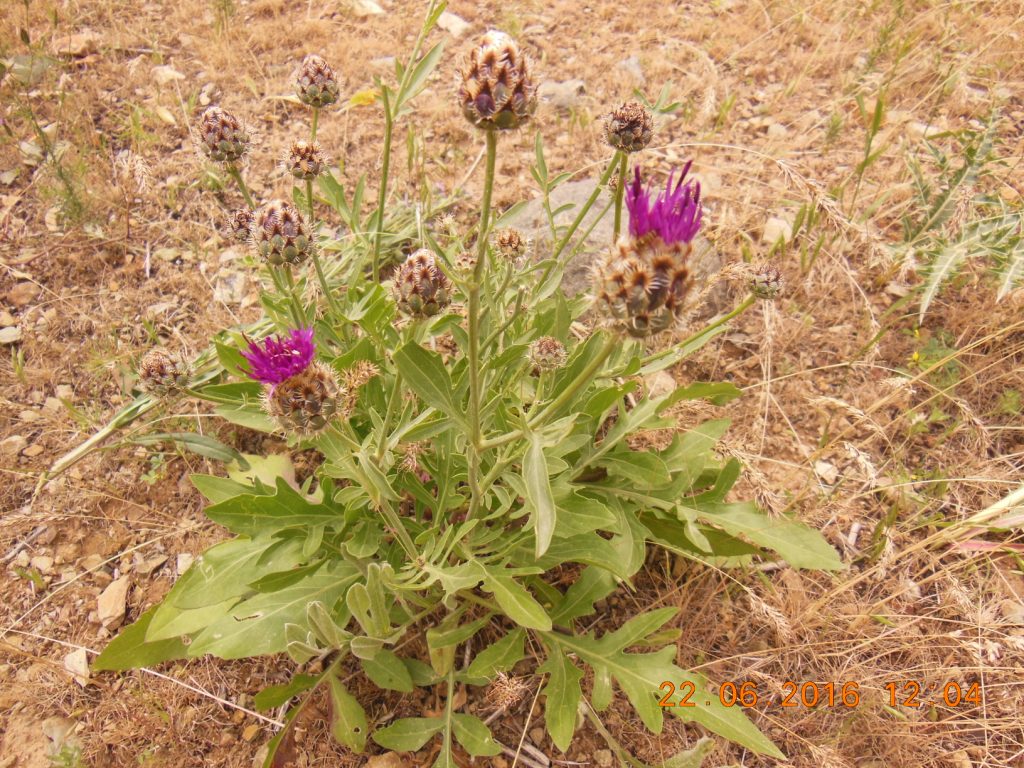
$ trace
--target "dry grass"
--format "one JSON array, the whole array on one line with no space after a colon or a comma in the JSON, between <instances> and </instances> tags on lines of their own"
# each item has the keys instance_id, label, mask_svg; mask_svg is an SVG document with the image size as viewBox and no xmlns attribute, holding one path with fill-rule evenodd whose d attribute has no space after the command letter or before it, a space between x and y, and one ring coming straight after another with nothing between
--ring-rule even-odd
<instances>
[{"instance_id":1,"label":"dry grass","mask_svg":"<svg viewBox=\"0 0 1024 768\"><path fill-rule=\"evenodd\" d=\"M549 80L584 79L587 93L570 115L545 105L538 120L552 169L595 169L605 156L596 119L638 85L619 63L637 54L651 98L668 81L684 109L664 124L645 161L664 171L693 155L705 188L712 240L730 260L769 250L760 235L770 217L790 218L805 203L819 208L821 221L780 255L790 293L750 314L719 342L673 372L679 380L731 380L744 389L725 448L749 466L740 486L774 512L792 511L823 530L851 566L836 578L774 566L728 574L654 555L637 590L608 600L608 625L652 604L680 606L680 661L718 680L755 681L765 701L753 714L797 766L1024 766L1024 587L1017 534L993 535L964 521L1017 487L1024 462L1024 333L1019 292L996 304L994 283L977 263L941 293L920 328L911 287L920 280L907 263L893 263L886 246L900 238L900 218L915 205L905 161L929 125L956 131L1001 109L1000 151L1009 163L981 182L985 191L1020 206L1024 83L1019 55L1024 3L830 0L659 4L658 12L635 0L539 3L526 1L451 4L478 31L500 25L523 39ZM84 689L71 682L62 662L69 645L99 649L109 634L89 617L101 588L117 573L132 573L129 617L162 596L173 580L178 553L198 553L222 535L205 520L187 474L218 469L192 456L169 454L156 464L128 444L89 458L32 499L36 475L129 397L133 361L157 338L183 350L199 350L214 329L257 317L257 306L210 301L218 276L233 268L217 226L236 197L195 160L188 127L207 98L245 116L264 137L249 172L261 196L287 188L275 162L305 117L282 97L295 62L307 51L319 51L336 65L346 95L368 88L418 28L419 4L391 1L386 15L361 18L343 2L41 0L7 9L0 23L0 53L20 56L19 27L44 50L86 42L80 55L61 58L26 98L8 78L3 84L0 171L20 170L0 188L0 291L25 337L16 347L0 346L0 437L23 436L28 450L0 456L0 552L56 558L41 591L10 569L0 587L0 719L5 729L0 755L42 767L40 721L58 715L76 720L86 765L249 765L271 729L242 710L265 684L287 680L291 666L273 658L254 664L200 661L159 670L192 688L148 675L99 675ZM475 135L455 116L448 97L451 60L417 105L422 151L411 173L398 148L399 195L422 181L452 190L479 155ZM319 137L352 181L379 168L380 119L372 107L324 116ZM886 682L981 684L981 707L889 708ZM698 731L673 721L658 738L639 730L627 707L606 714L607 727L649 762L695 741ZM781 708L785 681L858 682L863 700L858 707ZM529 193L532 134L504 142L496 204L507 207ZM26 166L27 104L63 147L60 170ZM341 764L313 710L298 759L302 765ZM883 94L887 116L872 146L880 155L860 174L866 128L857 100L869 111ZM515 745L532 710L531 695L494 723L498 737ZM721 744L709 764L779 765ZM184 406L165 418L209 430L222 427ZM381 703L373 716L414 713L437 702ZM567 759L587 761L601 744L589 729ZM134 199L130 240L125 238L125 195ZM161 553L169 560L146 575L139 564ZM149 166L148 184L140 186L132 155ZM283 450L269 441L241 444L248 450ZM938 140L955 155L957 138Z\"/></svg>"}]
</instances>

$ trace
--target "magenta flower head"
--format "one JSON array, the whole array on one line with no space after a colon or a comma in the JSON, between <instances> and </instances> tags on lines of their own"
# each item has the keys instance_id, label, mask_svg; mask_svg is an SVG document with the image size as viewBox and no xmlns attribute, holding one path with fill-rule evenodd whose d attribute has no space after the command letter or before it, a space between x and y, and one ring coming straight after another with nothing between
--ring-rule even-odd
<instances>
[{"instance_id":1,"label":"magenta flower head","mask_svg":"<svg viewBox=\"0 0 1024 768\"><path fill-rule=\"evenodd\" d=\"M634 179L626 190L626 202L630 216L630 234L636 239L640 239L652 233L660 237L664 244L690 243L700 229L702 214L699 183L684 182L692 164L691 160L685 165L674 186L673 181L674 172L670 174L665 189L655 197L653 191L642 185L640 168L636 167Z\"/></svg>"},{"instance_id":2,"label":"magenta flower head","mask_svg":"<svg viewBox=\"0 0 1024 768\"><path fill-rule=\"evenodd\" d=\"M286 336L268 337L259 342L249 341L248 350L240 353L250 364L249 376L254 380L274 387L305 370L313 360L316 350L312 328L302 328L290 331Z\"/></svg>"}]
</instances>

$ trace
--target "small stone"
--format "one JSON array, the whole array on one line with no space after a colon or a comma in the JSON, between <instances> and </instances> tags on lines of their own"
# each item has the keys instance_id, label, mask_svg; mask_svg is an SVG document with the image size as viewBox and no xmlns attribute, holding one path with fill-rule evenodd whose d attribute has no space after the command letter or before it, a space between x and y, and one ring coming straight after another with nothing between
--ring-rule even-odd
<instances>
[{"instance_id":1,"label":"small stone","mask_svg":"<svg viewBox=\"0 0 1024 768\"><path fill-rule=\"evenodd\" d=\"M40 414L36 410L26 409L19 412L19 420L26 422L32 422L36 421L40 418Z\"/></svg>"},{"instance_id":2,"label":"small stone","mask_svg":"<svg viewBox=\"0 0 1024 768\"><path fill-rule=\"evenodd\" d=\"M666 371L659 371L644 377L644 386L647 393L647 398L652 399L665 396L674 391L677 386L675 379Z\"/></svg>"},{"instance_id":3,"label":"small stone","mask_svg":"<svg viewBox=\"0 0 1024 768\"><path fill-rule=\"evenodd\" d=\"M350 0L349 4L354 13L358 16L365 17L375 15L384 15L385 11L378 3L373 0Z\"/></svg>"},{"instance_id":4,"label":"small stone","mask_svg":"<svg viewBox=\"0 0 1024 768\"><path fill-rule=\"evenodd\" d=\"M573 79L562 82L543 81L537 89L538 98L542 101L548 102L557 108L568 111L576 108L580 105L582 98L586 93L585 81L578 79Z\"/></svg>"},{"instance_id":5,"label":"small stone","mask_svg":"<svg viewBox=\"0 0 1024 768\"><path fill-rule=\"evenodd\" d=\"M247 278L244 272L233 270L223 270L217 274L214 283L213 296L214 300L226 304L240 304L246 296L247 287Z\"/></svg>"},{"instance_id":6,"label":"small stone","mask_svg":"<svg viewBox=\"0 0 1024 768\"><path fill-rule=\"evenodd\" d=\"M51 47L53 54L74 57L82 57L97 52L100 39L99 35L91 30L85 29L80 32L60 37L53 40Z\"/></svg>"},{"instance_id":7,"label":"small stone","mask_svg":"<svg viewBox=\"0 0 1024 768\"><path fill-rule=\"evenodd\" d=\"M0 455L7 456L14 456L21 452L27 445L27 439L21 435L12 435L0 441Z\"/></svg>"},{"instance_id":8,"label":"small stone","mask_svg":"<svg viewBox=\"0 0 1024 768\"><path fill-rule=\"evenodd\" d=\"M638 55L633 55L617 64L616 68L626 74L631 81L636 85L642 88L646 83L646 78L641 65Z\"/></svg>"},{"instance_id":9,"label":"small stone","mask_svg":"<svg viewBox=\"0 0 1024 768\"><path fill-rule=\"evenodd\" d=\"M179 576L183 575L194 562L194 556L190 553L178 553L176 560L176 569Z\"/></svg>"},{"instance_id":10,"label":"small stone","mask_svg":"<svg viewBox=\"0 0 1024 768\"><path fill-rule=\"evenodd\" d=\"M67 400L69 401L73 399L74 393L73 387L67 384L58 384L55 389L55 393L56 397L62 400Z\"/></svg>"},{"instance_id":11,"label":"small stone","mask_svg":"<svg viewBox=\"0 0 1024 768\"><path fill-rule=\"evenodd\" d=\"M153 67L152 71L153 79L161 86L166 85L174 81L185 79L185 75L168 65L160 65Z\"/></svg>"},{"instance_id":12,"label":"small stone","mask_svg":"<svg viewBox=\"0 0 1024 768\"><path fill-rule=\"evenodd\" d=\"M1000 611L1008 622L1019 625L1024 625L1024 603L1019 600L1006 599L1000 602Z\"/></svg>"},{"instance_id":13,"label":"small stone","mask_svg":"<svg viewBox=\"0 0 1024 768\"><path fill-rule=\"evenodd\" d=\"M783 124L772 122L767 129L767 135L770 140L778 140L785 139L788 135L789 131Z\"/></svg>"},{"instance_id":14,"label":"small stone","mask_svg":"<svg viewBox=\"0 0 1024 768\"><path fill-rule=\"evenodd\" d=\"M121 577L110 583L97 599L97 616L101 624L106 628L111 629L119 626L124 617L128 592L130 584L130 577L126 575Z\"/></svg>"},{"instance_id":15,"label":"small stone","mask_svg":"<svg viewBox=\"0 0 1024 768\"><path fill-rule=\"evenodd\" d=\"M780 238L787 242L792 239L792 224L784 218L776 217L770 217L765 223L762 234L762 242L771 245L777 242Z\"/></svg>"},{"instance_id":16,"label":"small stone","mask_svg":"<svg viewBox=\"0 0 1024 768\"><path fill-rule=\"evenodd\" d=\"M32 557L30 561L30 566L43 574L51 574L54 561L54 557L39 555L38 556Z\"/></svg>"},{"instance_id":17,"label":"small stone","mask_svg":"<svg viewBox=\"0 0 1024 768\"><path fill-rule=\"evenodd\" d=\"M104 562L103 556L97 553L92 553L82 558L78 565L85 571L94 571L100 568Z\"/></svg>"},{"instance_id":18,"label":"small stone","mask_svg":"<svg viewBox=\"0 0 1024 768\"><path fill-rule=\"evenodd\" d=\"M0 311L0 328L5 328L16 325L16 321L9 311L5 310Z\"/></svg>"},{"instance_id":19,"label":"small stone","mask_svg":"<svg viewBox=\"0 0 1024 768\"><path fill-rule=\"evenodd\" d=\"M839 473L837 468L830 462L822 460L817 460L814 464L814 470L818 477L827 484L832 485L838 481Z\"/></svg>"},{"instance_id":20,"label":"small stone","mask_svg":"<svg viewBox=\"0 0 1024 768\"><path fill-rule=\"evenodd\" d=\"M372 757L366 762L365 768L410 768L411 764L403 759L397 752L388 752L383 754Z\"/></svg>"},{"instance_id":21,"label":"small stone","mask_svg":"<svg viewBox=\"0 0 1024 768\"><path fill-rule=\"evenodd\" d=\"M251 724L242 730L242 739L247 742L251 742L260 732L260 726L256 724Z\"/></svg>"},{"instance_id":22,"label":"small stone","mask_svg":"<svg viewBox=\"0 0 1024 768\"><path fill-rule=\"evenodd\" d=\"M543 744L546 736L546 732L543 727L538 726L530 730L530 738L536 747Z\"/></svg>"},{"instance_id":23,"label":"small stone","mask_svg":"<svg viewBox=\"0 0 1024 768\"><path fill-rule=\"evenodd\" d=\"M595 750L594 757L595 764L603 768L607 768L613 765L613 757L612 753L609 749Z\"/></svg>"},{"instance_id":24,"label":"small stone","mask_svg":"<svg viewBox=\"0 0 1024 768\"><path fill-rule=\"evenodd\" d=\"M64 406L60 399L51 396L46 398L43 405L43 410L53 414L59 413L63 410Z\"/></svg>"},{"instance_id":25,"label":"small stone","mask_svg":"<svg viewBox=\"0 0 1024 768\"><path fill-rule=\"evenodd\" d=\"M27 447L22 451L22 455L31 458L35 458L44 452L44 447L38 443Z\"/></svg>"},{"instance_id":26,"label":"small stone","mask_svg":"<svg viewBox=\"0 0 1024 768\"><path fill-rule=\"evenodd\" d=\"M0 344L7 345L15 343L21 340L22 336L21 326L9 326L0 329Z\"/></svg>"},{"instance_id":27,"label":"small stone","mask_svg":"<svg viewBox=\"0 0 1024 768\"><path fill-rule=\"evenodd\" d=\"M141 560L135 564L134 569L137 573L144 575L148 575L166 562L169 557L166 555L160 555L147 559Z\"/></svg>"},{"instance_id":28,"label":"small stone","mask_svg":"<svg viewBox=\"0 0 1024 768\"><path fill-rule=\"evenodd\" d=\"M37 298L41 291L40 286L33 282L26 282L25 281L17 284L6 293L6 297L9 303L17 307L23 307L29 304Z\"/></svg>"},{"instance_id":29,"label":"small stone","mask_svg":"<svg viewBox=\"0 0 1024 768\"><path fill-rule=\"evenodd\" d=\"M470 29L471 25L459 16L446 10L439 16L437 24L455 38L460 38Z\"/></svg>"},{"instance_id":30,"label":"small stone","mask_svg":"<svg viewBox=\"0 0 1024 768\"><path fill-rule=\"evenodd\" d=\"M85 648L78 648L65 655L63 660L65 670L69 672L76 683L84 688L88 685L90 674L87 653Z\"/></svg>"}]
</instances>

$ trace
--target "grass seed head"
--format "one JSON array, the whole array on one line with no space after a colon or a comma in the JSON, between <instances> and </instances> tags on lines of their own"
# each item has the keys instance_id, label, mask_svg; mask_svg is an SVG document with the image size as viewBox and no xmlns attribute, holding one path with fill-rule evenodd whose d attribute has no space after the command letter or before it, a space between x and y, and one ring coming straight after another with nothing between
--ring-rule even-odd
<instances>
[{"instance_id":1,"label":"grass seed head","mask_svg":"<svg viewBox=\"0 0 1024 768\"><path fill-rule=\"evenodd\" d=\"M239 162L244 156L250 145L250 136L248 131L237 118L219 107L212 106L205 111L200 119L199 136L201 149L211 160L231 164Z\"/></svg>"},{"instance_id":2,"label":"grass seed head","mask_svg":"<svg viewBox=\"0 0 1024 768\"><path fill-rule=\"evenodd\" d=\"M531 76L529 59L506 33L492 30L485 34L478 45L469 51L460 70L458 86L458 99L463 113L467 120L475 126L487 130L513 130L526 123L534 113L537 104L536 87Z\"/></svg>"},{"instance_id":3,"label":"grass seed head","mask_svg":"<svg viewBox=\"0 0 1024 768\"><path fill-rule=\"evenodd\" d=\"M404 313L416 317L429 317L437 314L449 304L451 299L451 285L449 280L437 265L434 255L427 249L419 249L408 257L399 268L394 280L394 291L397 304Z\"/></svg>"},{"instance_id":4,"label":"grass seed head","mask_svg":"<svg viewBox=\"0 0 1024 768\"><path fill-rule=\"evenodd\" d=\"M604 127L606 140L610 146L617 150L629 153L637 152L647 147L652 138L654 125L651 113L642 105L634 100L622 104L606 116Z\"/></svg>"},{"instance_id":5,"label":"grass seed head","mask_svg":"<svg viewBox=\"0 0 1024 768\"><path fill-rule=\"evenodd\" d=\"M312 249L312 242L307 225L301 213L295 205L285 200L272 200L256 211L252 229L252 241L261 257L272 265L279 266L284 264L299 265L307 259Z\"/></svg>"},{"instance_id":6,"label":"grass seed head","mask_svg":"<svg viewBox=\"0 0 1024 768\"><path fill-rule=\"evenodd\" d=\"M310 54L305 57L296 74L296 94L303 103L315 108L322 108L337 102L340 93L340 89L333 69L324 58L316 54Z\"/></svg>"}]
</instances>

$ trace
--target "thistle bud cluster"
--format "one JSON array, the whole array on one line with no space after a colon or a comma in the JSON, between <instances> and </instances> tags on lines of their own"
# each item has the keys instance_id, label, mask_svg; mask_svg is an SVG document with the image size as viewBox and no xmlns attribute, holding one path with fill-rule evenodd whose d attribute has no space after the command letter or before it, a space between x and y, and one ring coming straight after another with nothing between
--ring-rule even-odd
<instances>
[{"instance_id":1,"label":"thistle bud cluster","mask_svg":"<svg viewBox=\"0 0 1024 768\"><path fill-rule=\"evenodd\" d=\"M304 181L311 181L326 172L327 167L326 158L318 142L294 141L290 148L284 162L285 167L294 178Z\"/></svg>"},{"instance_id":2,"label":"thistle bud cluster","mask_svg":"<svg viewBox=\"0 0 1024 768\"><path fill-rule=\"evenodd\" d=\"M632 101L624 103L607 115L604 126L606 140L610 146L617 150L629 153L637 152L645 148L652 139L654 126L651 114L644 106L637 102Z\"/></svg>"},{"instance_id":3,"label":"thistle bud cluster","mask_svg":"<svg viewBox=\"0 0 1024 768\"><path fill-rule=\"evenodd\" d=\"M305 219L295 205L285 200L274 200L257 209L252 226L252 241L261 257L271 265L280 266L285 264L298 265L305 261L311 253L312 241Z\"/></svg>"},{"instance_id":4,"label":"thistle bud cluster","mask_svg":"<svg viewBox=\"0 0 1024 768\"><path fill-rule=\"evenodd\" d=\"M315 108L322 108L335 103L339 99L340 89L333 68L320 56L316 54L309 54L304 58L295 77L296 83L296 94L303 103Z\"/></svg>"},{"instance_id":5,"label":"thistle bud cluster","mask_svg":"<svg viewBox=\"0 0 1024 768\"><path fill-rule=\"evenodd\" d=\"M531 343L528 354L529 360L537 372L547 372L555 370L563 366L567 358L567 353L564 345L555 338L548 336L543 336Z\"/></svg>"},{"instance_id":6,"label":"thistle bud cluster","mask_svg":"<svg viewBox=\"0 0 1024 768\"><path fill-rule=\"evenodd\" d=\"M785 289L785 281L778 266L769 262L764 262L752 268L749 273L748 284L749 289L756 298L769 301L777 299Z\"/></svg>"},{"instance_id":7,"label":"thistle bud cluster","mask_svg":"<svg viewBox=\"0 0 1024 768\"><path fill-rule=\"evenodd\" d=\"M156 395L165 396L181 390L188 386L190 375L189 366L177 356L161 348L153 348L142 357L139 366L139 376L143 386L146 390Z\"/></svg>"}]
</instances>

